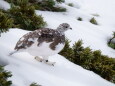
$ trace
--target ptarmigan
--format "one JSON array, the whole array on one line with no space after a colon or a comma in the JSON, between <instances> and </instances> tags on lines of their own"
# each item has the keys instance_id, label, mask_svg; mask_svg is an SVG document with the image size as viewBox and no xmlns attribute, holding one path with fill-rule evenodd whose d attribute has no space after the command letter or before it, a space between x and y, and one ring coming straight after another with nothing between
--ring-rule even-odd
<instances>
[{"instance_id":1,"label":"ptarmigan","mask_svg":"<svg viewBox=\"0 0 115 86\"><path fill-rule=\"evenodd\" d=\"M64 32L68 30L68 29L72 29L69 24L65 23L62 23L62 25L61 23L57 29L42 28L28 33L21 37L17 43L15 47L15 51L9 54L11 55L15 53L16 52L27 52L33 56L36 56L35 59L42 62L42 61L46 63L46 64L53 65L54 65L55 62L49 62L48 59L49 56L59 53L63 48L65 44L65 36ZM42 58L41 58L37 56L42 56Z\"/></svg>"}]
</instances>

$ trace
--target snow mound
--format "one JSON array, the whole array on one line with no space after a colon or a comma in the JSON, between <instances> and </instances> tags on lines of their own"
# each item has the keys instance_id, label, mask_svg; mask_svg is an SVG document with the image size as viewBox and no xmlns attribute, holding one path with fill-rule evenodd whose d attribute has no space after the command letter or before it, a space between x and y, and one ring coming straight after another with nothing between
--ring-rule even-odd
<instances>
[{"instance_id":1,"label":"snow mound","mask_svg":"<svg viewBox=\"0 0 115 86\"><path fill-rule=\"evenodd\" d=\"M10 4L5 1L1 0L0 1L0 8L6 10L10 9Z\"/></svg>"}]
</instances>

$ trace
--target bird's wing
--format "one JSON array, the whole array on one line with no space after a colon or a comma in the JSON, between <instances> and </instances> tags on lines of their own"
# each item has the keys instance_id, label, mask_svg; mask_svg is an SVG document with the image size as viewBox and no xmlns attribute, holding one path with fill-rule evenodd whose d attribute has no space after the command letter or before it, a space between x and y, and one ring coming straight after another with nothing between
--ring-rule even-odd
<instances>
[{"instance_id":1,"label":"bird's wing","mask_svg":"<svg viewBox=\"0 0 115 86\"><path fill-rule=\"evenodd\" d=\"M53 41L54 37L54 33L53 35L54 31L55 30L51 30L47 28L43 29L36 30L32 32L30 32L21 37L17 43L15 47L15 50L25 49L29 47L37 40L38 44L38 46L43 42L49 42Z\"/></svg>"},{"instance_id":2,"label":"bird's wing","mask_svg":"<svg viewBox=\"0 0 115 86\"><path fill-rule=\"evenodd\" d=\"M15 47L15 51L16 49L17 51L21 49L25 49L31 46L34 42L34 38L33 35L34 37L33 32L30 32L26 34L20 38Z\"/></svg>"}]
</instances>

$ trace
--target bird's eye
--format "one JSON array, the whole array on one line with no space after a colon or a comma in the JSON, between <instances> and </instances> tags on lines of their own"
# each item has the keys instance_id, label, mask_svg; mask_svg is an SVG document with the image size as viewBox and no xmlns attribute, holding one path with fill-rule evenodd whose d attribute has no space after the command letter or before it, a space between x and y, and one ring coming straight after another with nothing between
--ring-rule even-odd
<instances>
[{"instance_id":1,"label":"bird's eye","mask_svg":"<svg viewBox=\"0 0 115 86\"><path fill-rule=\"evenodd\" d=\"M65 28L68 28L66 25Z\"/></svg>"}]
</instances>

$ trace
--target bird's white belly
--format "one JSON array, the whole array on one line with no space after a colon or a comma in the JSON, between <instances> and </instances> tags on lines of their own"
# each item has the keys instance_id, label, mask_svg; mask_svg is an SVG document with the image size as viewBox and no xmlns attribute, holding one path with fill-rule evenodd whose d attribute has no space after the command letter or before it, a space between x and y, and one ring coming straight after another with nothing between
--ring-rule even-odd
<instances>
[{"instance_id":1,"label":"bird's white belly","mask_svg":"<svg viewBox=\"0 0 115 86\"><path fill-rule=\"evenodd\" d=\"M56 46L55 50L52 50L49 45L51 44L51 42L49 43L44 42L38 46L36 45L39 43L34 43L31 47L27 49L27 52L34 56L50 56L58 53L63 49L64 45L65 44L60 43L57 45Z\"/></svg>"}]
</instances>

